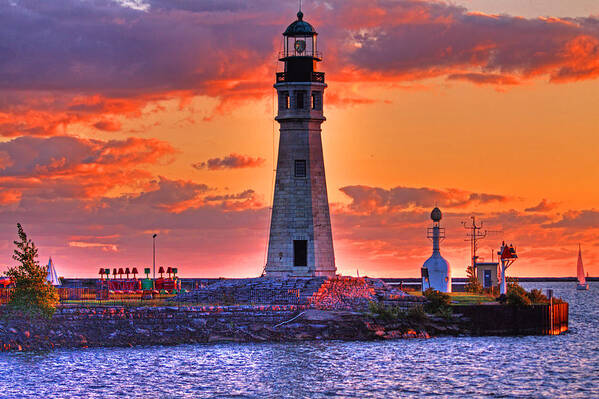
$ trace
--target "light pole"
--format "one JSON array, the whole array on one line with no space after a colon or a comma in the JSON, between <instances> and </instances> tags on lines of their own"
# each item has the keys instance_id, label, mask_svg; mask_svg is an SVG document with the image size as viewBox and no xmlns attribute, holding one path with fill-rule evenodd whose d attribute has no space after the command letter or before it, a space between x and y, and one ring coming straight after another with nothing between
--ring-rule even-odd
<instances>
[{"instance_id":1,"label":"light pole","mask_svg":"<svg viewBox=\"0 0 599 399\"><path fill-rule=\"evenodd\" d=\"M157 236L156 232L154 235L153 233L153 277L154 281L153 284L155 283L156 275L155 277L156 272L155 267L155 258L156 260L155 253L155 240Z\"/></svg>"}]
</instances>

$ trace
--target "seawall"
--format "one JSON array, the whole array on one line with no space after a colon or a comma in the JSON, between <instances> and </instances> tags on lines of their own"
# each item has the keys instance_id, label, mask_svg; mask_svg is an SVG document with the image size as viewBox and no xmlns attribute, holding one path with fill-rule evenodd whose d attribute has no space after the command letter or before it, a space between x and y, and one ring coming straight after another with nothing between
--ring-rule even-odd
<instances>
[{"instance_id":1,"label":"seawall","mask_svg":"<svg viewBox=\"0 0 599 399\"><path fill-rule=\"evenodd\" d=\"M0 349L4 351L17 350L46 350L56 348L77 348L146 345L170 345L190 343L229 342L287 342L307 340L366 340L416 338L427 338L431 336L452 335L472 336L481 335L537 335L558 334L568 329L568 304L564 303L551 309L547 304L519 308L506 305L486 305L456 306L444 317L426 314L415 308L410 311L393 314L371 314L367 312L319 310L289 305L254 306L248 305L222 306L138 307L59 307L51 319L30 319L4 314L4 308L0 313Z\"/></svg>"},{"instance_id":2,"label":"seawall","mask_svg":"<svg viewBox=\"0 0 599 399\"><path fill-rule=\"evenodd\" d=\"M74 348L149 345L171 345L187 343L224 342L249 342L315 340L337 339L344 340L369 340L389 338L428 338L428 334L420 323L398 322L386 326L360 312L342 311L325 311L313 309L302 309L292 306L192 306L188 307L142 307L138 308L116 307L60 307L50 320L37 319L33 320L20 317L1 317L0 322L0 347L3 351L14 350L40 350L58 348Z\"/></svg>"}]
</instances>

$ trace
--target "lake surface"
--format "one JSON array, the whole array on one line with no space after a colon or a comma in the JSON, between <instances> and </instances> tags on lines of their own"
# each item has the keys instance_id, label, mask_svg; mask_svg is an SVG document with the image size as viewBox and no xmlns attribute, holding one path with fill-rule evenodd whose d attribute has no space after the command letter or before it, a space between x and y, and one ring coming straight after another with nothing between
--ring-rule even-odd
<instances>
[{"instance_id":1,"label":"lake surface","mask_svg":"<svg viewBox=\"0 0 599 399\"><path fill-rule=\"evenodd\" d=\"M0 398L201 398L205 397L244 398L278 397L285 398L313 398L336 397L358 398L429 397L441 395L445 397L550 398L599 398L599 283L593 282L588 292L575 291L575 283L536 283L522 284L527 288L553 288L556 294L570 303L570 332L559 336L455 338L441 338L376 342L318 342L283 344L223 344L185 345L172 347L108 348L77 350L60 350L44 353L0 353Z\"/></svg>"}]
</instances>

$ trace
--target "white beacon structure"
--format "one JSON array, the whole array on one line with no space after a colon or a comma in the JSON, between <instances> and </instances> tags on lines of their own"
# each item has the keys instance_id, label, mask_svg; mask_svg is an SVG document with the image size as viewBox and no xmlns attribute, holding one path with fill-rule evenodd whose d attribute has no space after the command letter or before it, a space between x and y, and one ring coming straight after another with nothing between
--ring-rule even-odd
<instances>
[{"instance_id":1,"label":"white beacon structure","mask_svg":"<svg viewBox=\"0 0 599 399\"><path fill-rule=\"evenodd\" d=\"M433 227L427 229L427 237L433 240L433 252L431 257L423 264L422 271L422 290L424 291L429 288L446 293L451 292L452 288L451 269L448 261L443 258L440 253L440 241L445 238L445 229L440 227L439 223L442 217L441 209L435 207L430 214L433 221Z\"/></svg>"}]
</instances>

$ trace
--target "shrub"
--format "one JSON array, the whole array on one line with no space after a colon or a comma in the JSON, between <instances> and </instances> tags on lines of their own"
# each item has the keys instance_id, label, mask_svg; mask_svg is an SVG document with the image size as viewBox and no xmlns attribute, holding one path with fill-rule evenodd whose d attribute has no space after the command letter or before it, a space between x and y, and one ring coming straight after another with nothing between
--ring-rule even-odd
<instances>
[{"instance_id":1,"label":"shrub","mask_svg":"<svg viewBox=\"0 0 599 399\"><path fill-rule=\"evenodd\" d=\"M408 310L407 315L406 315L408 319L413 321L418 322L424 321L428 317L424 310L424 309L421 305L417 305L417 306L412 307Z\"/></svg>"},{"instance_id":2,"label":"shrub","mask_svg":"<svg viewBox=\"0 0 599 399\"><path fill-rule=\"evenodd\" d=\"M398 307L388 306L380 302L376 301L370 301L368 306L369 312L375 316L375 317L385 321L392 321L396 320L402 316L404 316L404 312Z\"/></svg>"},{"instance_id":3,"label":"shrub","mask_svg":"<svg viewBox=\"0 0 599 399\"><path fill-rule=\"evenodd\" d=\"M439 309L438 313L437 314L442 317L448 320L449 320L453 318L453 312L452 308L448 306L448 307L443 308Z\"/></svg>"},{"instance_id":4,"label":"shrub","mask_svg":"<svg viewBox=\"0 0 599 399\"><path fill-rule=\"evenodd\" d=\"M528 294L524 288L520 286L516 280L513 280L507 283L507 291L506 300L507 304L515 306L526 306L531 304Z\"/></svg>"},{"instance_id":5,"label":"shrub","mask_svg":"<svg viewBox=\"0 0 599 399\"><path fill-rule=\"evenodd\" d=\"M531 303L547 303L549 302L548 298L544 295L540 289L532 289L531 291L527 293L527 295Z\"/></svg>"},{"instance_id":6,"label":"shrub","mask_svg":"<svg viewBox=\"0 0 599 399\"><path fill-rule=\"evenodd\" d=\"M11 295L8 305L14 310L20 311L32 316L43 316L49 318L52 316L59 301L59 297L57 291L46 279L47 273L45 268L39 265L37 258L37 249L32 241L28 238L21 225L17 223L18 235L21 241L13 241L17 248L14 252L13 259L19 262L18 266L10 267L5 274L15 282L15 288Z\"/></svg>"},{"instance_id":7,"label":"shrub","mask_svg":"<svg viewBox=\"0 0 599 399\"><path fill-rule=\"evenodd\" d=\"M482 292L483 289L481 284L478 280L473 266L468 266L466 270L467 272L467 283L465 288L467 293L468 292L477 294Z\"/></svg>"},{"instance_id":8,"label":"shrub","mask_svg":"<svg viewBox=\"0 0 599 399\"><path fill-rule=\"evenodd\" d=\"M424 310L429 313L438 313L448 308L451 301L451 299L449 295L430 288L423 292L428 301L424 306Z\"/></svg>"}]
</instances>

